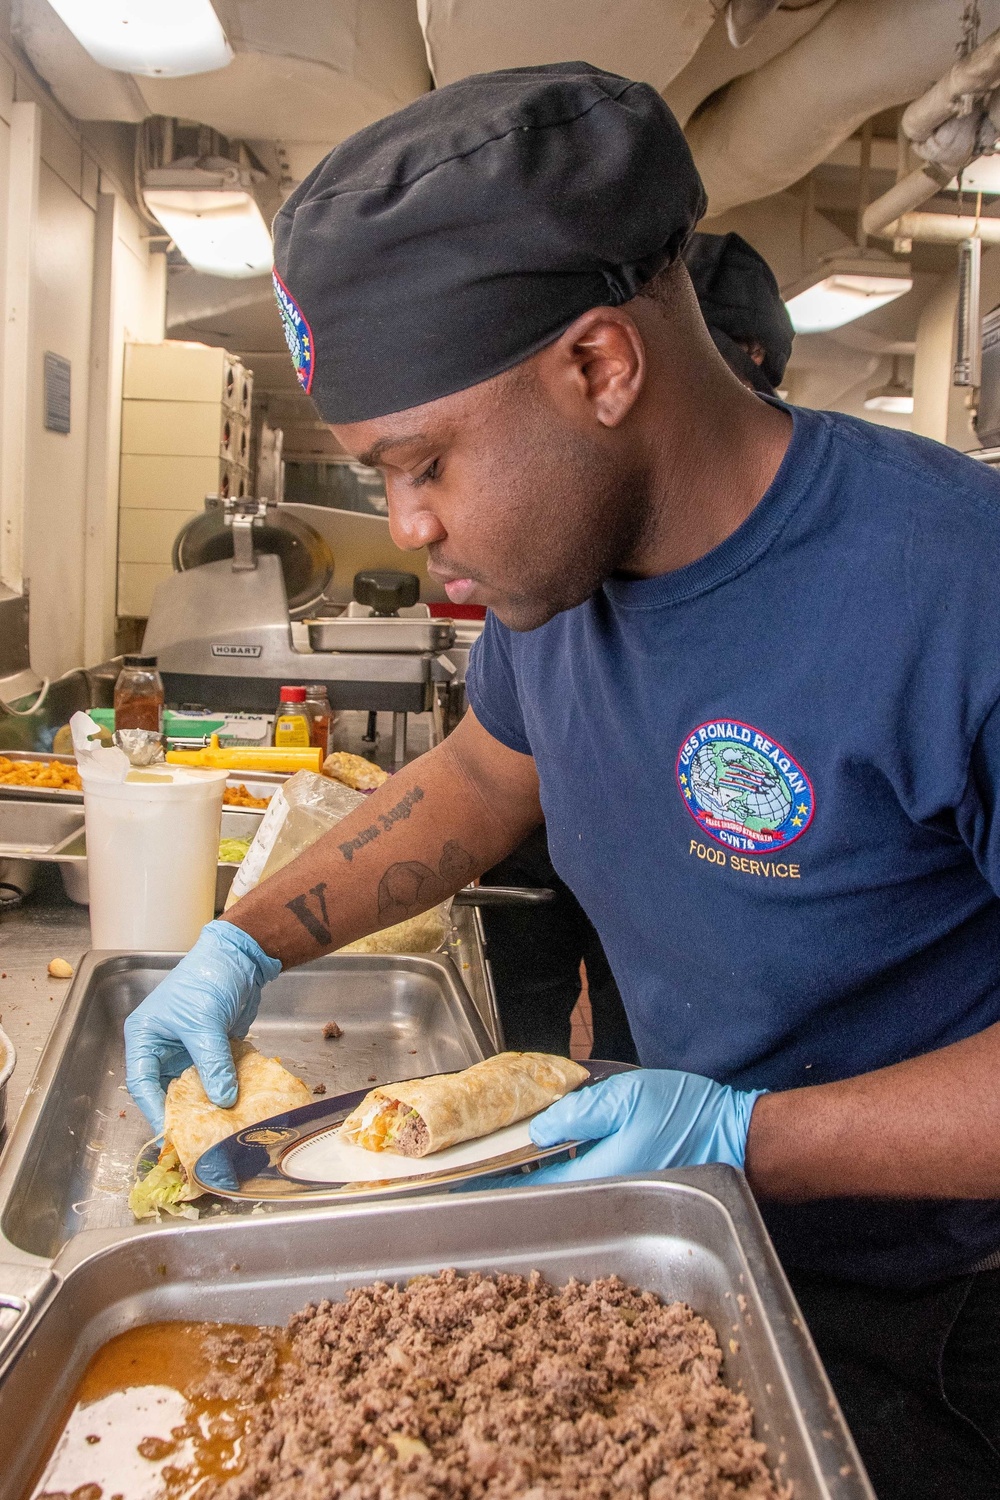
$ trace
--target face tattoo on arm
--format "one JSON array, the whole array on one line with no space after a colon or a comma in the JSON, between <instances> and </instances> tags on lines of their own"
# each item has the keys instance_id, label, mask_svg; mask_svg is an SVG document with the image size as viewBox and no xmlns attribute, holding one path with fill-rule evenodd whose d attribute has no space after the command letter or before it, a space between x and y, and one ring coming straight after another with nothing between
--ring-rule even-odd
<instances>
[{"instance_id":1,"label":"face tattoo on arm","mask_svg":"<svg viewBox=\"0 0 1000 1500\"><path fill-rule=\"evenodd\" d=\"M417 861L404 861L393 864L385 872L378 886L378 905L380 925L393 925L432 906L455 891L456 885L464 884L474 871L473 856L454 839L444 845L437 872Z\"/></svg>"}]
</instances>

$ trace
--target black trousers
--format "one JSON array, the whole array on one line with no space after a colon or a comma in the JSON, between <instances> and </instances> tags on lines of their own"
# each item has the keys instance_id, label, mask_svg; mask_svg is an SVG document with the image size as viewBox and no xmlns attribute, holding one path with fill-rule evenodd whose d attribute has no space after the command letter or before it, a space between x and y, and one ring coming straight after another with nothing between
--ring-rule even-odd
<instances>
[{"instance_id":1,"label":"black trousers","mask_svg":"<svg viewBox=\"0 0 1000 1500\"><path fill-rule=\"evenodd\" d=\"M535 908L482 909L489 956L506 1043L511 1050L537 1050L567 1056L569 1052L572 1014L580 991L579 964L585 963L593 1022L594 1058L633 1063L639 1062L624 1006L597 933L569 888L559 879L551 863L543 827L531 835L518 849L482 877L482 884L548 887L555 891L555 901Z\"/></svg>"},{"instance_id":2,"label":"black trousers","mask_svg":"<svg viewBox=\"0 0 1000 1500\"><path fill-rule=\"evenodd\" d=\"M884 1291L791 1273L790 1278L879 1500L994 1500L1000 1495L1000 1269L957 1278L917 1292Z\"/></svg>"}]
</instances>

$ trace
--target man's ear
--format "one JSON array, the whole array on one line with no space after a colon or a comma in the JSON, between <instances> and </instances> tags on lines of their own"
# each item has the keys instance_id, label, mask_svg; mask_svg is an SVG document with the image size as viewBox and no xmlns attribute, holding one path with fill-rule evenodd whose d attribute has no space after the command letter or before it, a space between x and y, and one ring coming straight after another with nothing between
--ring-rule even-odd
<instances>
[{"instance_id":1,"label":"man's ear","mask_svg":"<svg viewBox=\"0 0 1000 1500\"><path fill-rule=\"evenodd\" d=\"M573 420L595 422L606 428L618 427L631 410L641 392L646 376L646 354L642 336L632 317L621 308L597 307L581 315L556 341L537 356L537 372L557 408Z\"/></svg>"}]
</instances>

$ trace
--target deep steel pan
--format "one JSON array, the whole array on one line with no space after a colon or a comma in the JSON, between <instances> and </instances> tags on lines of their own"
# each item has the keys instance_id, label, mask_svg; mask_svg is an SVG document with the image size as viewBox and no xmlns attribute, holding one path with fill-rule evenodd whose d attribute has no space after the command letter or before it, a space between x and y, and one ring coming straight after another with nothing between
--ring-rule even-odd
<instances>
[{"instance_id":1,"label":"deep steel pan","mask_svg":"<svg viewBox=\"0 0 1000 1500\"><path fill-rule=\"evenodd\" d=\"M397 1282L448 1266L485 1272L541 1270L554 1283L616 1274L666 1298L684 1300L714 1325L725 1355L724 1378L747 1394L754 1407L757 1433L778 1476L792 1483L795 1500L874 1500L851 1439L742 1177L729 1168L713 1167L608 1183L476 1193L257 1220L229 1220L147 1233L87 1254L77 1239L59 1259L47 1300L0 1367L0 1500L18 1500L43 1460L83 1368L97 1348L127 1327L167 1319L219 1320L275 1325L312 1300L341 1298L349 1288L376 1280Z\"/></svg>"}]
</instances>

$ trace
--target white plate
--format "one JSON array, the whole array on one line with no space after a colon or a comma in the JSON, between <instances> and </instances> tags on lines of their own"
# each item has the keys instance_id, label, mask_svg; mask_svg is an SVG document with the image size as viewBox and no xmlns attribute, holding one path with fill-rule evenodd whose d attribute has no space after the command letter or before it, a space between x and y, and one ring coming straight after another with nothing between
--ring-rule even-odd
<instances>
[{"instance_id":1,"label":"white plate","mask_svg":"<svg viewBox=\"0 0 1000 1500\"><path fill-rule=\"evenodd\" d=\"M530 1118L476 1140L462 1143L434 1153L432 1158L410 1158L389 1151L373 1152L347 1142L336 1130L325 1132L291 1149L282 1159L282 1169L285 1175L298 1181L318 1183L382 1183L479 1166L493 1159L530 1146Z\"/></svg>"},{"instance_id":2,"label":"white plate","mask_svg":"<svg viewBox=\"0 0 1000 1500\"><path fill-rule=\"evenodd\" d=\"M303 1106L247 1128L208 1149L195 1164L193 1176L200 1188L223 1197L253 1201L316 1202L351 1201L425 1191L439 1191L488 1174L525 1172L538 1163L574 1153L578 1143L566 1142L547 1148L536 1147L530 1140L530 1118L489 1135L416 1160L388 1152L371 1152L344 1142L338 1132L343 1121L365 1098L368 1090L361 1089ZM591 1083L630 1069L628 1064L591 1060L585 1064Z\"/></svg>"}]
</instances>

